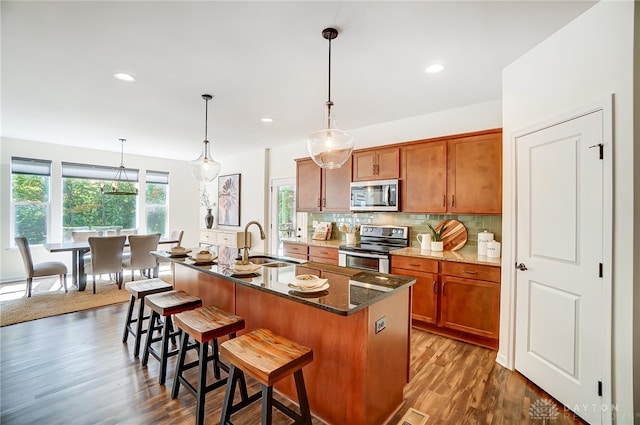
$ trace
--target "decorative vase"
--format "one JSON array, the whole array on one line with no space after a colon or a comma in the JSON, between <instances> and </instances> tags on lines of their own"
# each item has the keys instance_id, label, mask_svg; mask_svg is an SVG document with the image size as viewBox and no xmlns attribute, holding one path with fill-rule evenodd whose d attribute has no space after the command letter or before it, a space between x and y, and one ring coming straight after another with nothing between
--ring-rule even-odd
<instances>
[{"instance_id":1,"label":"decorative vase","mask_svg":"<svg viewBox=\"0 0 640 425\"><path fill-rule=\"evenodd\" d=\"M439 252L443 251L443 242L441 241L432 241L431 244L431 251Z\"/></svg>"},{"instance_id":2,"label":"decorative vase","mask_svg":"<svg viewBox=\"0 0 640 425\"><path fill-rule=\"evenodd\" d=\"M206 227L207 229L211 229L213 225L214 221L214 217L212 213L212 209L208 208L210 209L207 209L207 213L204 218L205 220Z\"/></svg>"}]
</instances>

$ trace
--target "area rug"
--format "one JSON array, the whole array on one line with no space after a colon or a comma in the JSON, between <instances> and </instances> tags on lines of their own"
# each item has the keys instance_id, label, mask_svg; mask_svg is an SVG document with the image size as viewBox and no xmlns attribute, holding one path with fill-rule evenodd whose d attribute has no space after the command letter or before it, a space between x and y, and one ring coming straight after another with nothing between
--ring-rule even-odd
<instances>
[{"instance_id":1,"label":"area rug","mask_svg":"<svg viewBox=\"0 0 640 425\"><path fill-rule=\"evenodd\" d=\"M32 320L125 302L130 299L130 294L123 287L120 291L116 284L111 281L104 279L96 280L96 295L92 291L92 282L88 281L86 291L79 291L68 282L68 293L65 293L58 279L52 278L34 281L31 298L25 296L26 282L19 282L8 284L3 284L0 288L0 326L5 326ZM137 277L136 281L142 279Z\"/></svg>"}]
</instances>

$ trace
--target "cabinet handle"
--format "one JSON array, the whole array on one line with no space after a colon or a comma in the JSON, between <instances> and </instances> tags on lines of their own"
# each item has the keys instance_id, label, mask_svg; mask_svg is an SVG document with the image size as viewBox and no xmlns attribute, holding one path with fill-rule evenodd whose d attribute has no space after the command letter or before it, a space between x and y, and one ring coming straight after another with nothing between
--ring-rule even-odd
<instances>
[{"instance_id":1,"label":"cabinet handle","mask_svg":"<svg viewBox=\"0 0 640 425\"><path fill-rule=\"evenodd\" d=\"M445 291L446 281L442 283L442 290L441 292L443 296L445 295Z\"/></svg>"},{"instance_id":2,"label":"cabinet handle","mask_svg":"<svg viewBox=\"0 0 640 425\"><path fill-rule=\"evenodd\" d=\"M412 267L419 267L420 265L421 264L410 263L409 265Z\"/></svg>"},{"instance_id":3,"label":"cabinet handle","mask_svg":"<svg viewBox=\"0 0 640 425\"><path fill-rule=\"evenodd\" d=\"M451 206L454 207L455 205L455 195L452 195L452 201Z\"/></svg>"},{"instance_id":4,"label":"cabinet handle","mask_svg":"<svg viewBox=\"0 0 640 425\"><path fill-rule=\"evenodd\" d=\"M322 198L322 207L326 207L326 198Z\"/></svg>"},{"instance_id":5,"label":"cabinet handle","mask_svg":"<svg viewBox=\"0 0 640 425\"><path fill-rule=\"evenodd\" d=\"M319 198L317 198L317 206L320 207L321 207L321 199Z\"/></svg>"},{"instance_id":6,"label":"cabinet handle","mask_svg":"<svg viewBox=\"0 0 640 425\"><path fill-rule=\"evenodd\" d=\"M477 274L479 273L477 271L469 270L463 270L463 273L472 274L474 275Z\"/></svg>"},{"instance_id":7,"label":"cabinet handle","mask_svg":"<svg viewBox=\"0 0 640 425\"><path fill-rule=\"evenodd\" d=\"M435 295L436 293L436 280L433 280L432 285L432 290Z\"/></svg>"},{"instance_id":8,"label":"cabinet handle","mask_svg":"<svg viewBox=\"0 0 640 425\"><path fill-rule=\"evenodd\" d=\"M446 207L446 195L443 195L443 199L442 206L445 207Z\"/></svg>"}]
</instances>

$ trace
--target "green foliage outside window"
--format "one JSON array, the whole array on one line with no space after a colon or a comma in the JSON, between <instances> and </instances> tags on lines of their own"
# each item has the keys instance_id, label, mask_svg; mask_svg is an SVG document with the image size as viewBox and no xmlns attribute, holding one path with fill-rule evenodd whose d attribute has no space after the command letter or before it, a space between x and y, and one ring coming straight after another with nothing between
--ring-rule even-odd
<instances>
[{"instance_id":1,"label":"green foliage outside window","mask_svg":"<svg viewBox=\"0 0 640 425\"><path fill-rule=\"evenodd\" d=\"M167 185L163 184L147 183L146 188L147 218L147 233L159 233L166 236L167 204Z\"/></svg>"},{"instance_id":2,"label":"green foliage outside window","mask_svg":"<svg viewBox=\"0 0 640 425\"><path fill-rule=\"evenodd\" d=\"M46 176L34 175L12 174L12 201L14 204L14 226L15 236L23 236L27 238L31 244L42 244L47 242L47 213L49 198L49 182L50 178Z\"/></svg>"},{"instance_id":3,"label":"green foliage outside window","mask_svg":"<svg viewBox=\"0 0 640 425\"><path fill-rule=\"evenodd\" d=\"M87 229L109 227L136 228L136 218L137 196L104 195L100 192L102 185L109 185L109 181L102 181L72 178L63 178L63 228L68 230L78 228ZM134 183L120 183L120 187L125 190L133 190L135 187ZM65 230L65 239L68 239L67 232Z\"/></svg>"}]
</instances>

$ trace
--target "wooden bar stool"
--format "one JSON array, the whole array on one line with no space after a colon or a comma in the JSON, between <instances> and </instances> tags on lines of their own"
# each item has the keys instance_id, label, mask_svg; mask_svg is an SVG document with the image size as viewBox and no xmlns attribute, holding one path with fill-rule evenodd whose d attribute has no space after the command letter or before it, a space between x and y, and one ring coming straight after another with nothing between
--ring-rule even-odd
<instances>
[{"instance_id":1,"label":"wooden bar stool","mask_svg":"<svg viewBox=\"0 0 640 425\"><path fill-rule=\"evenodd\" d=\"M245 327L244 319L222 310L214 306L207 306L176 314L174 320L177 327L182 331L178 357L172 389L172 399L178 396L181 382L197 398L196 424L200 425L204 424L205 400L205 394L226 384L227 378L220 379L220 368L229 373L229 368L219 360L218 343L217 339L228 335L231 339L236 337L236 333ZM189 336L199 343L199 356L198 361L185 364ZM183 376L183 372L194 367L199 367L197 386L196 388ZM215 381L207 386L207 365L210 360L213 364ZM247 398L246 384L242 381L241 390L243 399ZM209 343L212 344L213 352L210 356L208 351Z\"/></svg>"},{"instance_id":2,"label":"wooden bar stool","mask_svg":"<svg viewBox=\"0 0 640 425\"><path fill-rule=\"evenodd\" d=\"M148 331L143 328L143 322L151 317L149 316L144 316L144 297L153 294L169 291L173 289L172 285L159 279L151 279L142 281L130 282L125 285L126 290L131 294L128 311L125 322L122 340L123 344L127 342L129 333L135 337L134 357L138 357L139 355L142 335ZM136 300L140 300L137 318L133 318L134 307ZM134 330L132 324L136 324L136 329Z\"/></svg>"},{"instance_id":3,"label":"wooden bar stool","mask_svg":"<svg viewBox=\"0 0 640 425\"><path fill-rule=\"evenodd\" d=\"M220 347L222 357L230 363L229 378L227 385L220 423L224 425L232 424L230 420L231 415L262 397L262 410L261 421L262 425L271 425L272 406L276 407L298 423L311 425L311 415L303 377L302 368L313 360L313 353L311 349L277 335L267 329L259 329L222 343ZM273 398L273 384L291 374L294 375L300 410L299 414ZM244 372L261 383L261 391L234 405L233 401L236 382L242 378Z\"/></svg>"},{"instance_id":4,"label":"wooden bar stool","mask_svg":"<svg viewBox=\"0 0 640 425\"><path fill-rule=\"evenodd\" d=\"M178 335L180 330L174 332L171 315L196 308L202 306L202 301L198 298L192 296L181 290L172 290L165 292L146 296L144 299L145 304L150 307L152 311L148 326L142 364L146 366L150 354L160 362L159 384L164 385L166 378L167 358L178 354L178 350L169 350L168 343L169 339ZM161 340L161 346L159 351L154 348L152 344ZM158 330L162 330L161 336L154 338L153 333ZM160 316L164 317L164 324L160 321Z\"/></svg>"}]
</instances>

